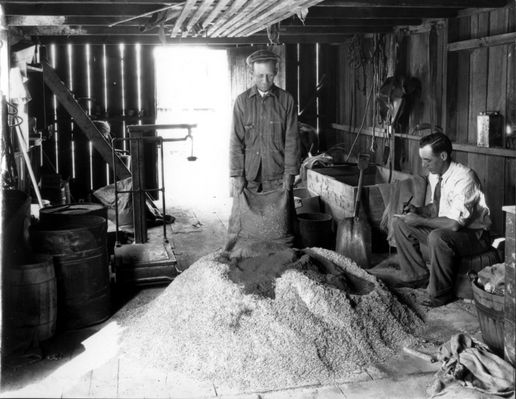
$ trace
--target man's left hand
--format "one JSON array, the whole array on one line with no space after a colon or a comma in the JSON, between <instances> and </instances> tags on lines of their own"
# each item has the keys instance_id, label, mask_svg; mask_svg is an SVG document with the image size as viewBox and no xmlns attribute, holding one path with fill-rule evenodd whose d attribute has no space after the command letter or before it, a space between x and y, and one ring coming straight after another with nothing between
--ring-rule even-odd
<instances>
[{"instance_id":1,"label":"man's left hand","mask_svg":"<svg viewBox=\"0 0 516 399\"><path fill-rule=\"evenodd\" d=\"M285 173L283 180L283 189L288 190L288 191L292 190L294 181L294 175L286 174Z\"/></svg>"}]
</instances>

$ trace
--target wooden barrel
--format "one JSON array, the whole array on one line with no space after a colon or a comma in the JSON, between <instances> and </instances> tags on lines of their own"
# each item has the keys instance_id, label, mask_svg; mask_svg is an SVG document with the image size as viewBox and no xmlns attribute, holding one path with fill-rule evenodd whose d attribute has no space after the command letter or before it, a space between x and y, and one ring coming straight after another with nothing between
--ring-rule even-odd
<instances>
[{"instance_id":1,"label":"wooden barrel","mask_svg":"<svg viewBox=\"0 0 516 399\"><path fill-rule=\"evenodd\" d=\"M32 228L30 237L32 246L35 252L53 255L57 281L58 305L58 327L66 329L76 329L99 323L108 318L111 313L110 288L109 281L109 266L107 248L106 220L102 217L78 215L71 221L49 225L40 223Z\"/></svg>"},{"instance_id":2,"label":"wooden barrel","mask_svg":"<svg viewBox=\"0 0 516 399\"><path fill-rule=\"evenodd\" d=\"M101 204L95 203L72 203L74 204L59 205L42 208L40 211L40 223L47 225L58 225L63 223L72 222L79 216L97 216L105 218L107 221L107 207Z\"/></svg>"},{"instance_id":3,"label":"wooden barrel","mask_svg":"<svg viewBox=\"0 0 516 399\"><path fill-rule=\"evenodd\" d=\"M473 281L472 286L476 308L483 339L493 352L500 356L503 356L504 350L504 306L505 300L504 296L494 294L486 292L475 283Z\"/></svg>"},{"instance_id":4,"label":"wooden barrel","mask_svg":"<svg viewBox=\"0 0 516 399\"><path fill-rule=\"evenodd\" d=\"M25 346L31 346L33 340L43 341L52 337L56 331L57 308L57 300L56 279L52 257L43 255L33 255L23 264L11 265L5 269L4 286L5 291L4 320L6 344L8 351Z\"/></svg>"},{"instance_id":5,"label":"wooden barrel","mask_svg":"<svg viewBox=\"0 0 516 399\"><path fill-rule=\"evenodd\" d=\"M111 304L107 252L105 247L98 247L92 249L78 252L71 254L54 256L57 278L59 319L57 324L65 329L76 329L100 323L108 318L111 314Z\"/></svg>"},{"instance_id":6,"label":"wooden barrel","mask_svg":"<svg viewBox=\"0 0 516 399\"><path fill-rule=\"evenodd\" d=\"M18 190L2 190L2 236L3 262L7 264L14 263L19 263L23 262L26 256L28 243L28 230L30 223L30 205L31 199L25 192Z\"/></svg>"}]
</instances>

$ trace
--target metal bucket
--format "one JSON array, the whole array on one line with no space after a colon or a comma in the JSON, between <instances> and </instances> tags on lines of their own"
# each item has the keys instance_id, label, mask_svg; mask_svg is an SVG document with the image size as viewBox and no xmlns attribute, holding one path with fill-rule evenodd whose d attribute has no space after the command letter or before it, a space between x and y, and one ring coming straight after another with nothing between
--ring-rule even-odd
<instances>
[{"instance_id":1,"label":"metal bucket","mask_svg":"<svg viewBox=\"0 0 516 399\"><path fill-rule=\"evenodd\" d=\"M48 254L53 256L57 280L58 304L58 328L77 329L102 322L110 316L111 310L109 275L109 267L107 247L106 219L98 216L90 216L78 215L73 220L53 225L40 224L31 228L31 243L35 252Z\"/></svg>"},{"instance_id":2,"label":"metal bucket","mask_svg":"<svg viewBox=\"0 0 516 399\"><path fill-rule=\"evenodd\" d=\"M320 247L328 249L332 249L334 245L334 235L332 229L332 216L328 214L316 212L317 213L303 213L297 215L299 227L299 245L302 247Z\"/></svg>"}]
</instances>

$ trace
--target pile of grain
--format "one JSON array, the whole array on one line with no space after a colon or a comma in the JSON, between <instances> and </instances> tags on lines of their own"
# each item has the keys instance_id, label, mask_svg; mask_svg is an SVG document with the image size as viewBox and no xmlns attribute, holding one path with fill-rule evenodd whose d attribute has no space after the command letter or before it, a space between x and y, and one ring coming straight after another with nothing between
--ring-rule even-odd
<instances>
[{"instance_id":1,"label":"pile of grain","mask_svg":"<svg viewBox=\"0 0 516 399\"><path fill-rule=\"evenodd\" d=\"M229 265L216 261L216 253L202 258L179 276L149 307L146 313L131 322L122 343L123 353L136 359L142 364L184 373L199 379L206 379L221 387L246 390L273 389L304 384L327 383L345 378L360 371L363 366L386 359L403 345L411 344L414 339L412 335L423 323L410 309L403 305L373 277L347 259L331 251L316 249L316 253L336 263L347 273L367 282L373 289L362 295L351 294L326 283L324 277L312 271L287 270L275 281L274 298L246 293L243 285L234 283L228 276Z\"/></svg>"}]
</instances>

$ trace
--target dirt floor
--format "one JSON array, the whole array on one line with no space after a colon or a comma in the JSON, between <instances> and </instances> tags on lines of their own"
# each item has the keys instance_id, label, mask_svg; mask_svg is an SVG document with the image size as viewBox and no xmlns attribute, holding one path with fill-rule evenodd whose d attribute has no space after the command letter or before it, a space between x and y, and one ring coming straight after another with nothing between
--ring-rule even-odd
<instances>
[{"instance_id":1,"label":"dirt floor","mask_svg":"<svg viewBox=\"0 0 516 399\"><path fill-rule=\"evenodd\" d=\"M123 398L129 397L180 398L260 398L264 399L281 398L424 398L426 389L440 365L401 352L388 362L365 368L353 377L327 385L296 386L268 392L240 392L224 391L212 383L196 381L187 376L161 370L153 370L120 358L117 354L119 338L128 314L136 314L157 297L165 287L150 287L126 294L119 301L120 308L110 319L99 325L81 330L63 332L42 344L43 360L17 368L3 368L1 397L100 397ZM199 210L183 206L169 209L169 213L176 217L176 222L168 227L179 269L183 270L202 256L221 248L224 244L230 207L228 203L218 203L209 209ZM474 304L460 300L440 308L421 310L425 317L424 345L417 349L430 354L455 333L466 332L481 340L480 330ZM416 298L422 295L422 290L405 289L400 291L400 295ZM161 228L157 227L148 232L150 237L159 237Z\"/></svg>"}]
</instances>

